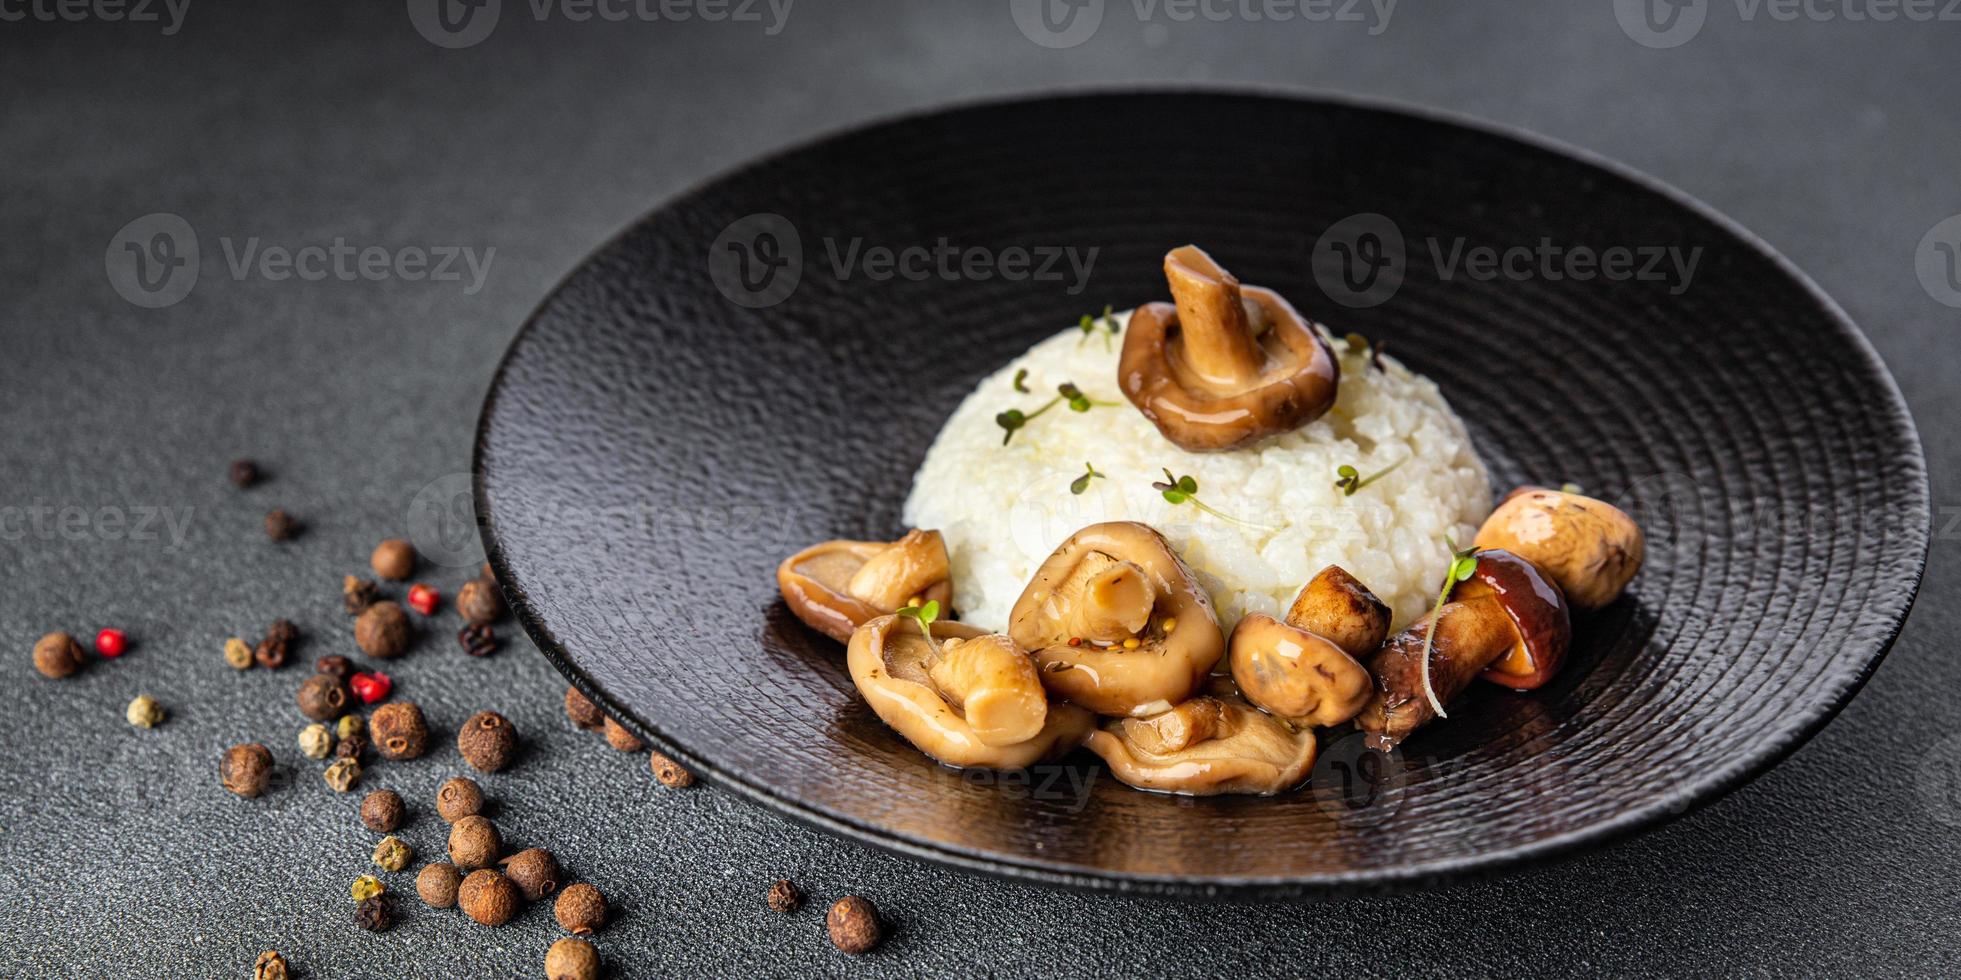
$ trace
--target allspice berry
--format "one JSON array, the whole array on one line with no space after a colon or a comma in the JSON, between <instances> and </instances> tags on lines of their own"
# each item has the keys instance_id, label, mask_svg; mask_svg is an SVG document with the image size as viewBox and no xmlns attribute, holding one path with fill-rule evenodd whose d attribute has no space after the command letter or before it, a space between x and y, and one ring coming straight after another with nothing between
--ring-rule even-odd
<instances>
[{"instance_id":1,"label":"allspice berry","mask_svg":"<svg viewBox=\"0 0 1961 980\"><path fill-rule=\"evenodd\" d=\"M33 658L35 666L40 673L52 679L66 678L77 672L85 663L85 653L79 643L70 635L64 632L55 632L44 636L34 645Z\"/></svg>"},{"instance_id":2,"label":"allspice berry","mask_svg":"<svg viewBox=\"0 0 1961 980\"><path fill-rule=\"evenodd\" d=\"M330 675L317 673L307 677L300 686L296 696L296 701L302 714L315 721L326 722L339 717L347 708L350 696L346 684L339 679Z\"/></svg>"},{"instance_id":3,"label":"allspice berry","mask_svg":"<svg viewBox=\"0 0 1961 980\"><path fill-rule=\"evenodd\" d=\"M126 719L131 725L145 729L152 728L164 721L165 712L158 702L148 694L136 696L126 708Z\"/></svg>"},{"instance_id":4,"label":"allspice berry","mask_svg":"<svg viewBox=\"0 0 1961 980\"><path fill-rule=\"evenodd\" d=\"M559 884L560 870L555 858L549 851L542 848L529 848L504 859L500 863L503 873L516 884L526 899L530 901L537 901L556 891Z\"/></svg>"},{"instance_id":5,"label":"allspice berry","mask_svg":"<svg viewBox=\"0 0 1961 980\"><path fill-rule=\"evenodd\" d=\"M320 657L316 660L315 667L316 672L333 676L345 681L355 673L355 666L349 658L343 655L334 654Z\"/></svg>"},{"instance_id":6,"label":"allspice berry","mask_svg":"<svg viewBox=\"0 0 1961 980\"><path fill-rule=\"evenodd\" d=\"M554 905L554 916L564 929L576 935L588 935L600 928L604 923L606 916L606 904L603 895L592 885L583 882L564 887Z\"/></svg>"},{"instance_id":7,"label":"allspice berry","mask_svg":"<svg viewBox=\"0 0 1961 980\"><path fill-rule=\"evenodd\" d=\"M332 733L324 723L314 723L302 730L298 738L299 745L303 754L308 758L317 760L326 758L333 753L334 739Z\"/></svg>"},{"instance_id":8,"label":"allspice berry","mask_svg":"<svg viewBox=\"0 0 1961 980\"><path fill-rule=\"evenodd\" d=\"M775 882L766 896L766 903L771 910L786 914L795 911L803 902L803 893L793 883L786 879Z\"/></svg>"},{"instance_id":9,"label":"allspice berry","mask_svg":"<svg viewBox=\"0 0 1961 980\"><path fill-rule=\"evenodd\" d=\"M514 759L518 745L518 738L515 728L501 715L491 711L480 711L467 720L459 732L457 739L458 750L467 763L482 772L495 772L507 766Z\"/></svg>"},{"instance_id":10,"label":"allspice berry","mask_svg":"<svg viewBox=\"0 0 1961 980\"><path fill-rule=\"evenodd\" d=\"M300 522L282 509L275 509L266 515L264 522L265 532L270 539L277 541L285 541L296 537L301 531Z\"/></svg>"},{"instance_id":11,"label":"allspice berry","mask_svg":"<svg viewBox=\"0 0 1961 980\"><path fill-rule=\"evenodd\" d=\"M628 753L642 751L645 747L644 742L628 730L609 717L603 719L603 730L605 739L610 746L619 751Z\"/></svg>"},{"instance_id":12,"label":"allspice berry","mask_svg":"<svg viewBox=\"0 0 1961 980\"><path fill-rule=\"evenodd\" d=\"M372 855L372 859L376 865L389 872L398 872L406 868L413 856L413 849L405 842L392 834L383 838L377 845Z\"/></svg>"},{"instance_id":13,"label":"allspice berry","mask_svg":"<svg viewBox=\"0 0 1961 980\"><path fill-rule=\"evenodd\" d=\"M455 599L457 611L470 623L480 625L492 624L504 615L504 603L495 582L479 579L465 583L460 588Z\"/></svg>"},{"instance_id":14,"label":"allspice berry","mask_svg":"<svg viewBox=\"0 0 1961 980\"><path fill-rule=\"evenodd\" d=\"M371 567L380 578L392 581L406 580L414 571L417 560L416 550L406 541L401 539L387 539L379 543L371 555Z\"/></svg>"},{"instance_id":15,"label":"allspice berry","mask_svg":"<svg viewBox=\"0 0 1961 980\"><path fill-rule=\"evenodd\" d=\"M290 973L287 962L283 956L276 951L265 951L260 954L255 961L252 974L253 980L289 980Z\"/></svg>"},{"instance_id":16,"label":"allspice berry","mask_svg":"<svg viewBox=\"0 0 1961 980\"><path fill-rule=\"evenodd\" d=\"M448 853L452 864L463 871L490 867L502 854L501 836L493 823L483 816L472 815L460 818L452 824L448 840Z\"/></svg>"},{"instance_id":17,"label":"allspice berry","mask_svg":"<svg viewBox=\"0 0 1961 980\"><path fill-rule=\"evenodd\" d=\"M458 904L467 915L478 923L488 926L499 926L509 921L517 913L523 898L517 886L509 879L495 870L485 868L470 872L463 880L458 890Z\"/></svg>"},{"instance_id":18,"label":"allspice berry","mask_svg":"<svg viewBox=\"0 0 1961 980\"><path fill-rule=\"evenodd\" d=\"M656 751L651 753L651 768L658 781L664 786L677 789L690 787L696 782L693 774L669 757Z\"/></svg>"},{"instance_id":19,"label":"allspice berry","mask_svg":"<svg viewBox=\"0 0 1961 980\"><path fill-rule=\"evenodd\" d=\"M407 650L411 637L411 625L406 613L399 604L391 600L376 601L358 616L354 628L356 643L365 653L376 658L387 659L398 656Z\"/></svg>"},{"instance_id":20,"label":"allspice berry","mask_svg":"<svg viewBox=\"0 0 1961 980\"><path fill-rule=\"evenodd\" d=\"M406 809L402 797L393 789L382 789L371 792L363 799L360 809L361 822L370 830L379 833L391 833L400 827L405 819Z\"/></svg>"},{"instance_id":21,"label":"allspice berry","mask_svg":"<svg viewBox=\"0 0 1961 980\"><path fill-rule=\"evenodd\" d=\"M419 706L412 701L395 701L376 708L368 720L368 727L374 745L383 756L392 760L403 760L417 758L428 752L429 734L427 723Z\"/></svg>"},{"instance_id":22,"label":"allspice berry","mask_svg":"<svg viewBox=\"0 0 1961 980\"><path fill-rule=\"evenodd\" d=\"M484 798L478 783L466 777L452 777L438 788L436 804L439 815L447 822L454 823L463 818L480 814L484 804Z\"/></svg>"},{"instance_id":23,"label":"allspice berry","mask_svg":"<svg viewBox=\"0 0 1961 980\"><path fill-rule=\"evenodd\" d=\"M418 874L415 887L418 895L428 906L436 908L448 908L456 906L461 879L461 874L454 865L444 862L425 865Z\"/></svg>"},{"instance_id":24,"label":"allspice berry","mask_svg":"<svg viewBox=\"0 0 1961 980\"><path fill-rule=\"evenodd\" d=\"M357 759L343 756L337 759L324 770L322 779L336 792L348 792L363 774L363 768Z\"/></svg>"},{"instance_id":25,"label":"allspice berry","mask_svg":"<svg viewBox=\"0 0 1961 980\"><path fill-rule=\"evenodd\" d=\"M220 769L221 782L225 789L241 797L253 798L263 794L270 779L273 763L269 750L260 743L247 743L230 747L222 757Z\"/></svg>"},{"instance_id":26,"label":"allspice berry","mask_svg":"<svg viewBox=\"0 0 1961 980\"><path fill-rule=\"evenodd\" d=\"M598 954L589 942L575 937L564 937L555 942L549 949L545 959L545 969L547 980L596 980L600 975L600 963Z\"/></svg>"},{"instance_id":27,"label":"allspice berry","mask_svg":"<svg viewBox=\"0 0 1961 980\"><path fill-rule=\"evenodd\" d=\"M831 908L827 916L827 929L834 945L842 951L853 955L862 954L876 947L882 938L882 927L876 907L866 899L853 895L838 900Z\"/></svg>"},{"instance_id":28,"label":"allspice berry","mask_svg":"<svg viewBox=\"0 0 1961 980\"><path fill-rule=\"evenodd\" d=\"M605 720L603 713L596 705L575 687L568 687L564 697L564 709L568 718L580 729L592 730L601 728Z\"/></svg>"}]
</instances>

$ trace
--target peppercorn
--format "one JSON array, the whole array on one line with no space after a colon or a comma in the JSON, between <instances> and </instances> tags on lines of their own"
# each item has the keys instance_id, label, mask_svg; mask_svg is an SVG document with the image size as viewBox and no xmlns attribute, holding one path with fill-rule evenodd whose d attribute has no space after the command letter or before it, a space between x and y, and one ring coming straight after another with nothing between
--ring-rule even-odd
<instances>
[{"instance_id":1,"label":"peppercorn","mask_svg":"<svg viewBox=\"0 0 1961 980\"><path fill-rule=\"evenodd\" d=\"M323 778L331 788L338 792L348 792L359 779L364 771L358 759L342 756L329 765L323 774Z\"/></svg>"},{"instance_id":2,"label":"peppercorn","mask_svg":"<svg viewBox=\"0 0 1961 980\"><path fill-rule=\"evenodd\" d=\"M231 462L228 473L229 480L236 487L242 489L249 487L256 483L260 477L259 469L253 460L242 458Z\"/></svg>"},{"instance_id":3,"label":"peppercorn","mask_svg":"<svg viewBox=\"0 0 1961 980\"><path fill-rule=\"evenodd\" d=\"M345 681L355 672L354 665L350 659L342 655L335 654L322 657L316 660L315 667L316 673L332 676Z\"/></svg>"},{"instance_id":4,"label":"peppercorn","mask_svg":"<svg viewBox=\"0 0 1961 980\"><path fill-rule=\"evenodd\" d=\"M333 753L334 741L331 731L324 724L315 723L308 726L300 733L298 741L304 755L311 759L324 759Z\"/></svg>"},{"instance_id":5,"label":"peppercorn","mask_svg":"<svg viewBox=\"0 0 1961 980\"><path fill-rule=\"evenodd\" d=\"M564 699L564 709L567 716L578 728L589 730L601 728L604 722L604 715L594 703L575 687L567 687Z\"/></svg>"},{"instance_id":6,"label":"peppercorn","mask_svg":"<svg viewBox=\"0 0 1961 980\"><path fill-rule=\"evenodd\" d=\"M488 926L500 926L514 917L521 903L522 896L517 886L498 871L485 868L470 872L463 880L458 890L458 904L467 915L478 923Z\"/></svg>"},{"instance_id":7,"label":"peppercorn","mask_svg":"<svg viewBox=\"0 0 1961 980\"><path fill-rule=\"evenodd\" d=\"M102 656L109 658L118 658L127 650L127 637L123 630L111 628L104 628L97 633L94 645L96 652Z\"/></svg>"},{"instance_id":8,"label":"peppercorn","mask_svg":"<svg viewBox=\"0 0 1961 980\"><path fill-rule=\"evenodd\" d=\"M399 539L387 539L379 543L371 555L371 567L380 578L392 581L403 581L413 573L417 560L415 549L407 541Z\"/></svg>"},{"instance_id":9,"label":"peppercorn","mask_svg":"<svg viewBox=\"0 0 1961 980\"><path fill-rule=\"evenodd\" d=\"M282 509L276 509L267 514L264 524L266 536L276 541L285 541L297 536L300 530L300 525L298 521Z\"/></svg>"},{"instance_id":10,"label":"peppercorn","mask_svg":"<svg viewBox=\"0 0 1961 980\"><path fill-rule=\"evenodd\" d=\"M234 668L241 670L248 669L254 665L253 649L241 639L234 636L226 640L224 647L224 657L228 664Z\"/></svg>"},{"instance_id":11,"label":"peppercorn","mask_svg":"<svg viewBox=\"0 0 1961 980\"><path fill-rule=\"evenodd\" d=\"M342 716L335 724L335 733L338 737L345 738L353 735L366 734L366 722L363 716L357 713L350 713Z\"/></svg>"},{"instance_id":12,"label":"peppercorn","mask_svg":"<svg viewBox=\"0 0 1961 980\"><path fill-rule=\"evenodd\" d=\"M379 896L385 893L387 887L374 876L364 874L356 878L350 885L350 893L354 900L358 902Z\"/></svg>"},{"instance_id":13,"label":"peppercorn","mask_svg":"<svg viewBox=\"0 0 1961 980\"><path fill-rule=\"evenodd\" d=\"M454 823L462 818L479 814L483 807L484 799L479 785L473 780L466 777L452 777L440 785L437 795L437 807L439 815L446 821Z\"/></svg>"},{"instance_id":14,"label":"peppercorn","mask_svg":"<svg viewBox=\"0 0 1961 980\"><path fill-rule=\"evenodd\" d=\"M54 632L43 636L33 648L33 660L38 671L48 678L59 679L71 676L83 666L85 654L79 643L66 632Z\"/></svg>"},{"instance_id":15,"label":"peppercorn","mask_svg":"<svg viewBox=\"0 0 1961 980\"><path fill-rule=\"evenodd\" d=\"M605 740L613 748L622 752L637 752L646 748L643 741L608 716L602 723Z\"/></svg>"},{"instance_id":16,"label":"peppercorn","mask_svg":"<svg viewBox=\"0 0 1961 980\"><path fill-rule=\"evenodd\" d=\"M539 900L557 890L561 871L555 857L547 850L535 847L524 850L499 862L504 874L517 885L524 897L531 901Z\"/></svg>"},{"instance_id":17,"label":"peppercorn","mask_svg":"<svg viewBox=\"0 0 1961 980\"><path fill-rule=\"evenodd\" d=\"M357 645L370 656L386 659L396 657L406 651L411 638L411 625L402 607L393 601L383 600L371 604L357 619L354 629Z\"/></svg>"},{"instance_id":18,"label":"peppercorn","mask_svg":"<svg viewBox=\"0 0 1961 980\"><path fill-rule=\"evenodd\" d=\"M495 772L507 766L515 756L518 745L518 737L515 729L503 716L491 711L480 711L469 719L460 730L457 739L458 750L466 762L480 771Z\"/></svg>"},{"instance_id":19,"label":"peppercorn","mask_svg":"<svg viewBox=\"0 0 1961 980\"><path fill-rule=\"evenodd\" d=\"M366 735L354 733L341 740L334 750L335 757L339 759L349 759L359 762L365 759L370 743Z\"/></svg>"},{"instance_id":20,"label":"peppercorn","mask_svg":"<svg viewBox=\"0 0 1961 980\"><path fill-rule=\"evenodd\" d=\"M372 858L375 864L387 871L398 872L404 869L413 857L413 850L409 845L394 835L389 835L379 841L373 853Z\"/></svg>"},{"instance_id":21,"label":"peppercorn","mask_svg":"<svg viewBox=\"0 0 1961 980\"><path fill-rule=\"evenodd\" d=\"M466 654L475 657L485 657L495 652L498 647L498 641L491 627L483 624L465 625L457 635L458 642Z\"/></svg>"},{"instance_id":22,"label":"peppercorn","mask_svg":"<svg viewBox=\"0 0 1961 980\"><path fill-rule=\"evenodd\" d=\"M505 611L503 600L494 581L478 579L466 583L459 588L456 599L456 609L469 623L477 625L488 625L502 618Z\"/></svg>"},{"instance_id":23,"label":"peppercorn","mask_svg":"<svg viewBox=\"0 0 1961 980\"><path fill-rule=\"evenodd\" d=\"M360 809L360 819L367 828L378 833L391 833L400 827L405 817L405 804L400 795L392 789L384 789L371 792L363 799Z\"/></svg>"},{"instance_id":24,"label":"peppercorn","mask_svg":"<svg viewBox=\"0 0 1961 980\"><path fill-rule=\"evenodd\" d=\"M349 678L348 683L353 692L362 702L371 704L387 697L392 688L392 681L386 673L376 672L356 672Z\"/></svg>"},{"instance_id":25,"label":"peppercorn","mask_svg":"<svg viewBox=\"0 0 1961 980\"><path fill-rule=\"evenodd\" d=\"M469 815L457 819L452 825L448 840L447 850L452 863L460 869L471 870L488 867L497 861L502 852L501 837L493 822L479 815Z\"/></svg>"},{"instance_id":26,"label":"peppercorn","mask_svg":"<svg viewBox=\"0 0 1961 980\"><path fill-rule=\"evenodd\" d=\"M313 674L303 681L296 695L296 701L302 714L315 721L330 721L341 715L347 707L349 695L346 685L337 678L324 674Z\"/></svg>"},{"instance_id":27,"label":"peppercorn","mask_svg":"<svg viewBox=\"0 0 1961 980\"><path fill-rule=\"evenodd\" d=\"M675 789L691 787L695 782L694 775L672 759L657 751L651 753L651 768L658 781L664 786Z\"/></svg>"},{"instance_id":28,"label":"peppercorn","mask_svg":"<svg viewBox=\"0 0 1961 980\"><path fill-rule=\"evenodd\" d=\"M146 729L154 727L165 720L165 712L154 698L146 694L135 697L126 708L126 719L131 725Z\"/></svg>"},{"instance_id":29,"label":"peppercorn","mask_svg":"<svg viewBox=\"0 0 1961 980\"><path fill-rule=\"evenodd\" d=\"M393 760L413 759L422 756L428 750L429 736L427 724L419 705L410 701L400 701L383 705L374 711L368 722L369 728L382 755Z\"/></svg>"},{"instance_id":30,"label":"peppercorn","mask_svg":"<svg viewBox=\"0 0 1961 980\"><path fill-rule=\"evenodd\" d=\"M866 899L853 895L838 900L831 908L827 916L826 926L833 944L842 951L852 955L862 954L876 947L882 938L882 927L876 907Z\"/></svg>"},{"instance_id":31,"label":"peppercorn","mask_svg":"<svg viewBox=\"0 0 1961 980\"><path fill-rule=\"evenodd\" d=\"M373 932L387 931L393 923L391 902L385 897L375 897L360 902L356 908L356 923L360 928Z\"/></svg>"},{"instance_id":32,"label":"peppercorn","mask_svg":"<svg viewBox=\"0 0 1961 980\"><path fill-rule=\"evenodd\" d=\"M298 630L291 621L283 619L276 619L254 651L254 658L259 665L270 668L282 667L286 661L290 646L298 638Z\"/></svg>"},{"instance_id":33,"label":"peppercorn","mask_svg":"<svg viewBox=\"0 0 1961 980\"><path fill-rule=\"evenodd\" d=\"M426 864L418 874L416 881L417 894L428 906L436 908L448 908L456 906L461 877L456 867L448 862Z\"/></svg>"},{"instance_id":34,"label":"peppercorn","mask_svg":"<svg viewBox=\"0 0 1961 980\"><path fill-rule=\"evenodd\" d=\"M289 980L289 969L285 958L276 951L266 951L261 953L255 961L253 969L253 980Z\"/></svg>"},{"instance_id":35,"label":"peppercorn","mask_svg":"<svg viewBox=\"0 0 1961 980\"><path fill-rule=\"evenodd\" d=\"M554 904L554 914L561 927L576 935L589 935L602 926L606 917L606 901L597 887L581 882L565 887Z\"/></svg>"},{"instance_id":36,"label":"peppercorn","mask_svg":"<svg viewBox=\"0 0 1961 980\"><path fill-rule=\"evenodd\" d=\"M407 604L423 616L433 616L439 607L440 593L432 587L424 583L417 583L410 588L407 594Z\"/></svg>"},{"instance_id":37,"label":"peppercorn","mask_svg":"<svg viewBox=\"0 0 1961 980\"><path fill-rule=\"evenodd\" d=\"M379 591L376 583L372 580L359 578L353 575L345 575L343 582L343 608L348 615L359 615L376 602L379 598Z\"/></svg>"},{"instance_id":38,"label":"peppercorn","mask_svg":"<svg viewBox=\"0 0 1961 980\"><path fill-rule=\"evenodd\" d=\"M545 961L546 980L596 980L600 975L600 965L599 956L590 943L575 937L562 937L549 948Z\"/></svg>"},{"instance_id":39,"label":"peppercorn","mask_svg":"<svg viewBox=\"0 0 1961 980\"><path fill-rule=\"evenodd\" d=\"M793 912L801 905L803 898L802 892L788 879L776 881L769 890L766 900L768 907L774 911L786 914Z\"/></svg>"},{"instance_id":40,"label":"peppercorn","mask_svg":"<svg viewBox=\"0 0 1961 980\"><path fill-rule=\"evenodd\" d=\"M267 747L257 743L247 743L230 747L222 757L220 769L221 782L225 789L241 797L252 798L261 795L269 782L273 765L272 757Z\"/></svg>"}]
</instances>

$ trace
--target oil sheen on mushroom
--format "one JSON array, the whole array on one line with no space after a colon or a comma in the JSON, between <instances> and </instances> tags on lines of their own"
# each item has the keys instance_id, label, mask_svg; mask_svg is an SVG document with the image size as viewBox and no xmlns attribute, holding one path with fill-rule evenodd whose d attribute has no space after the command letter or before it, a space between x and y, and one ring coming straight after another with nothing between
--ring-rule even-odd
<instances>
[{"instance_id":1,"label":"oil sheen on mushroom","mask_svg":"<svg viewBox=\"0 0 1961 980\"><path fill-rule=\"evenodd\" d=\"M777 571L778 588L790 610L808 625L841 642L848 642L853 632L866 621L895 611L915 601L949 602L952 594L947 550L939 532L913 529L896 543L833 540L804 549L781 563Z\"/></svg>"},{"instance_id":2,"label":"oil sheen on mushroom","mask_svg":"<svg viewBox=\"0 0 1961 980\"><path fill-rule=\"evenodd\" d=\"M1231 683L1218 678L1205 692L1153 717L1110 719L1089 736L1085 746L1102 758L1120 781L1139 789L1183 795L1249 794L1270 795L1293 789L1305 781L1316 756L1316 741L1312 730L1294 726L1254 709L1234 693Z\"/></svg>"},{"instance_id":3,"label":"oil sheen on mushroom","mask_svg":"<svg viewBox=\"0 0 1961 980\"><path fill-rule=\"evenodd\" d=\"M937 644L930 644L914 619L883 615L868 622L851 635L847 657L849 671L858 690L879 718L927 755L950 766L962 768L1017 769L1076 748L1095 723L1089 711L1069 704L1049 704L1031 661L1007 639L958 622L935 622L930 627Z\"/></svg>"},{"instance_id":4,"label":"oil sheen on mushroom","mask_svg":"<svg viewBox=\"0 0 1961 980\"><path fill-rule=\"evenodd\" d=\"M1506 497L1479 529L1474 541L1479 548L1507 550L1533 563L1559 586L1572 606L1584 610L1600 609L1616 600L1642 565L1645 550L1643 533L1626 513L1606 502L1577 493L1524 486Z\"/></svg>"},{"instance_id":5,"label":"oil sheen on mushroom","mask_svg":"<svg viewBox=\"0 0 1961 980\"><path fill-rule=\"evenodd\" d=\"M1353 718L1369 700L1373 687L1370 675L1358 661L1380 647L1387 632L1388 608L1346 571L1332 564L1314 577L1296 598L1285 623L1255 612L1240 619L1229 640L1229 662L1232 675L1245 699L1258 707L1298 725L1333 726Z\"/></svg>"},{"instance_id":6,"label":"oil sheen on mushroom","mask_svg":"<svg viewBox=\"0 0 1961 980\"><path fill-rule=\"evenodd\" d=\"M1033 652L1043 685L1053 694L1105 715L1123 716L1158 713L1194 695L1225 651L1225 641L1209 599L1191 571L1152 527L1134 522L1108 522L1083 528L1067 539L1038 569L1011 611L1009 634L1018 646Z\"/></svg>"}]
</instances>

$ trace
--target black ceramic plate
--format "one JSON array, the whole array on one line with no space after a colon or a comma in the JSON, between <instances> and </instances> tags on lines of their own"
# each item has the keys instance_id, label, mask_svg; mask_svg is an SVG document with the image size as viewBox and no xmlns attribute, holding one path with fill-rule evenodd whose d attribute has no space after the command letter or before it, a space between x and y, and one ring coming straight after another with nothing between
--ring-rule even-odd
<instances>
[{"instance_id":1,"label":"black ceramic plate","mask_svg":"<svg viewBox=\"0 0 1961 980\"><path fill-rule=\"evenodd\" d=\"M1894 383L1844 314L1767 245L1683 195L1615 166L1520 134L1377 106L1267 96L1190 92L1105 94L981 105L876 124L766 159L670 202L601 248L545 301L510 350L485 407L477 450L478 503L491 555L531 635L579 687L714 783L837 833L943 863L1070 885L1189 894L1333 894L1404 887L1575 850L1655 823L1729 790L1792 751L1852 696L1893 640L1915 593L1928 539L1927 489L1916 434ZM1247 281L1275 287L1334 330L1388 340L1397 356L1437 381L1468 426L1497 483L1571 481L1624 504L1648 529L1649 561L1624 600L1578 626L1574 656L1557 682L1528 695L1485 688L1388 758L1330 738L1308 788L1279 798L1176 798L1131 791L1083 759L1025 774L960 773L934 765L885 728L855 696L839 645L801 626L776 598L771 570L784 555L823 538L894 538L910 477L939 426L977 379L1084 312L1162 297L1162 253L1197 241ZM944 244L977 255L884 270L872 251ZM1046 249L1096 254L1086 280Z\"/></svg>"}]
</instances>

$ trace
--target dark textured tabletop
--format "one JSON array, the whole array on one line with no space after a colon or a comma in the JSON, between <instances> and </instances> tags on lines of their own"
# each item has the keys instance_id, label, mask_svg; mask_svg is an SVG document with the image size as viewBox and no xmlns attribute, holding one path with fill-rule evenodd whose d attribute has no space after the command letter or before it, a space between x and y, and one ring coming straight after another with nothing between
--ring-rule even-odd
<instances>
[{"instance_id":1,"label":"dark textured tabletop","mask_svg":"<svg viewBox=\"0 0 1961 980\"><path fill-rule=\"evenodd\" d=\"M581 4L505 0L493 24L445 34L431 5L0 4L0 638L13 680L0 720L0 973L23 976L245 976L259 950L282 949L305 977L535 975L558 928L541 906L494 930L413 900L410 874L387 875L402 922L384 935L356 930L347 893L376 839L297 751L293 692L317 655L353 651L338 582L467 470L477 410L502 350L535 302L592 248L659 201L755 155L867 119L977 97L1140 82L1231 83L1376 95L1512 123L1629 163L1710 202L1792 257L1861 324L1900 382L1922 430L1936 508L1935 540L1916 612L1871 683L1820 736L1758 781L1657 831L1561 863L1417 894L1325 904L1209 905L1090 896L986 880L837 841L705 786L674 792L561 715L562 680L506 622L504 650L485 660L462 656L447 612L390 672L445 734L480 707L504 712L527 739L517 764L483 780L507 839L554 849L570 875L599 885L617 914L595 941L617 975L1048 973L1375 975L1615 973L1953 975L1961 886L1961 666L1949 641L1961 552L1954 340L1961 325L1951 247L1961 234L1961 109L1953 85L1961 12L1859 0L1801 6L1702 2L1647 20L1639 3L1091 2L1057 34L1007 1L601 4L625 19L581 18ZM200 242L191 293L153 309L123 299L133 258L156 244L157 214L179 215ZM365 785L401 790L413 814L402 836L426 856L442 850L433 786L463 766L446 741L423 760L373 765ZM90 637L103 625L127 629L134 649L59 683L33 673L29 649L48 630ZM895 929L875 955L849 961L825 940L822 907L853 891L874 899ZM235 673L219 654L227 635L258 636L280 615L302 628L297 666ZM217 788L219 752L244 740L271 746L283 777L265 798L239 801ZM815 899L788 918L763 907L768 884L787 875ZM147 732L124 723L123 708L139 692L161 700L170 719ZM246 492L225 483L228 461L256 457L268 477ZM273 506L302 520L301 537L275 544L260 529ZM453 596L466 571L435 565L422 576ZM324 260L289 271L279 257L311 246Z\"/></svg>"}]
</instances>

